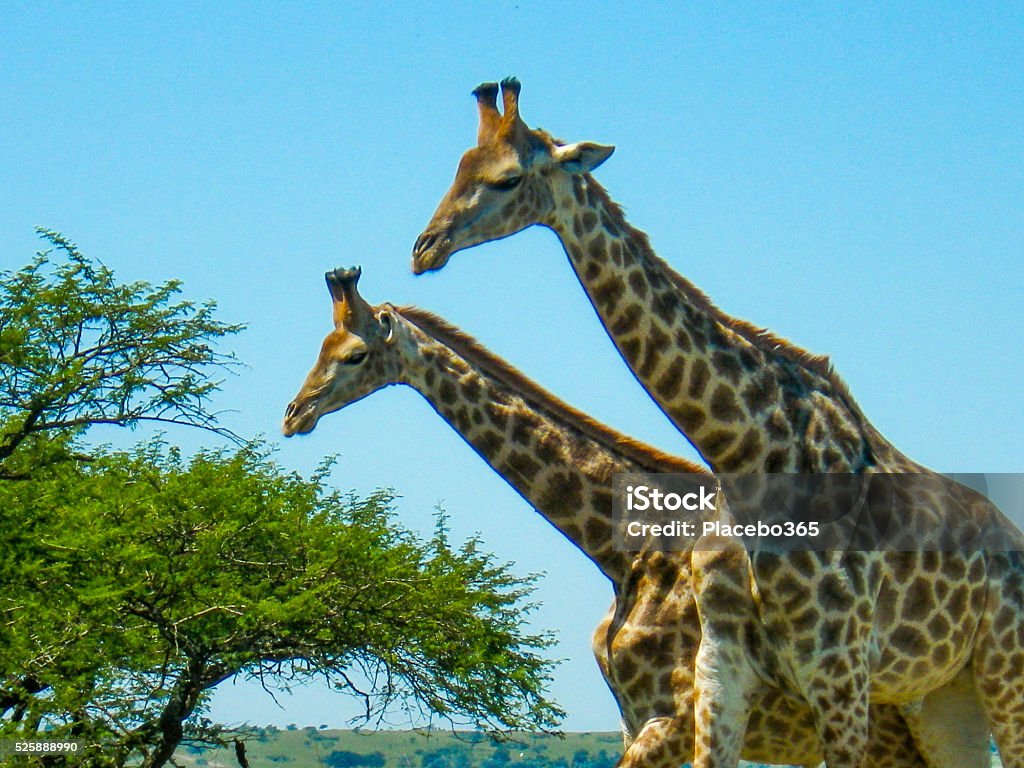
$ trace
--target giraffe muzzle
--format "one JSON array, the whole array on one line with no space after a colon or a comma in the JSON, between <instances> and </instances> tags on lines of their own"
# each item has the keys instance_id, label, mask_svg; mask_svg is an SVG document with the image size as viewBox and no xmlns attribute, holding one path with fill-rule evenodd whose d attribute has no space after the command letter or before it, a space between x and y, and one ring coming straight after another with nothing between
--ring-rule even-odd
<instances>
[{"instance_id":1,"label":"giraffe muzzle","mask_svg":"<svg viewBox=\"0 0 1024 768\"><path fill-rule=\"evenodd\" d=\"M287 407L282 427L282 432L285 437L291 437L297 434L307 434L313 430L318 420L314 401L303 404L298 400L294 400Z\"/></svg>"},{"instance_id":2,"label":"giraffe muzzle","mask_svg":"<svg viewBox=\"0 0 1024 768\"><path fill-rule=\"evenodd\" d=\"M446 230L427 230L420 235L413 248L412 271L417 275L442 268L446 264L451 253L451 238Z\"/></svg>"}]
</instances>

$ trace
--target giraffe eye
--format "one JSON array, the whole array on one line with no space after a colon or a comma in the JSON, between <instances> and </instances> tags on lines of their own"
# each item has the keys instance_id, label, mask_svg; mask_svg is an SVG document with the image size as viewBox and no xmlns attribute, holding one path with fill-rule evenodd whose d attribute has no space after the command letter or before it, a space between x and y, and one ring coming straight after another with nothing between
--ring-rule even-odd
<instances>
[{"instance_id":1,"label":"giraffe eye","mask_svg":"<svg viewBox=\"0 0 1024 768\"><path fill-rule=\"evenodd\" d=\"M489 183L489 186L494 189L503 191L512 189L520 183L523 177L520 175L516 175L503 178L503 179Z\"/></svg>"},{"instance_id":2,"label":"giraffe eye","mask_svg":"<svg viewBox=\"0 0 1024 768\"><path fill-rule=\"evenodd\" d=\"M363 362L367 356L367 352L364 350L358 350L340 362L346 365L357 365Z\"/></svg>"}]
</instances>

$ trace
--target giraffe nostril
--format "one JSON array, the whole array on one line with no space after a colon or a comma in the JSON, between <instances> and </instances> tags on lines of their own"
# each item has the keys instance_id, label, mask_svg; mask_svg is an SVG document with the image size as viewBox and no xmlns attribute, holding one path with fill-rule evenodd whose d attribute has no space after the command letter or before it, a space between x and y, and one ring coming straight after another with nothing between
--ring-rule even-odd
<instances>
[{"instance_id":1,"label":"giraffe nostril","mask_svg":"<svg viewBox=\"0 0 1024 768\"><path fill-rule=\"evenodd\" d=\"M286 410L285 419L290 418L294 416L297 410L297 404L294 400L287 406Z\"/></svg>"},{"instance_id":2,"label":"giraffe nostril","mask_svg":"<svg viewBox=\"0 0 1024 768\"><path fill-rule=\"evenodd\" d=\"M437 242L438 236L437 232L424 232L417 240L414 246L414 254L419 255L428 250Z\"/></svg>"}]
</instances>

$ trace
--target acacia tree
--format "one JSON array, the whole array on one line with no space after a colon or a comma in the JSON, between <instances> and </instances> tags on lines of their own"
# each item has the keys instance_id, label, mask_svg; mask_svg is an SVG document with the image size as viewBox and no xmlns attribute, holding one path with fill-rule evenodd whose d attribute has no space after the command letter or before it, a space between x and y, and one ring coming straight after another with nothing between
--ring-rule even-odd
<instances>
[{"instance_id":1,"label":"acacia tree","mask_svg":"<svg viewBox=\"0 0 1024 768\"><path fill-rule=\"evenodd\" d=\"M146 282L119 284L111 270L86 258L76 246L57 232L39 229L50 247L17 273L0 273L0 477L21 477L50 462L75 456L71 445L96 423L132 426L144 421L183 424L230 436L209 408L209 397L219 386L216 376L234 362L232 356L218 351L217 342L242 328L214 320L215 303L198 304L178 298L181 282L172 280L155 287ZM20 452L27 457L20 462L15 456Z\"/></svg>"},{"instance_id":2,"label":"acacia tree","mask_svg":"<svg viewBox=\"0 0 1024 768\"><path fill-rule=\"evenodd\" d=\"M255 678L271 691L315 678L363 699L368 720L398 705L458 723L491 729L551 728L562 713L544 696L550 667L540 654L551 642L547 636L522 633L520 623L532 579L519 579L479 550L476 540L452 547L440 517L434 535L424 540L397 525L390 491L360 499L328 488L326 464L308 480L279 468L260 444L202 451L190 459L158 439L125 453L86 447L83 434L93 423L126 423L153 418L220 430L207 405L212 388L202 371L231 361L209 342L238 328L214 322L209 309L169 300L176 287L122 286L66 243L67 264L52 265L43 255L0 292L0 374L4 395L0 434L6 480L0 480L0 738L73 737L87 745L69 764L162 766L180 744L223 744L229 733L205 716L212 688L230 678ZM43 319L64 318L59 329L35 330Z\"/></svg>"},{"instance_id":3,"label":"acacia tree","mask_svg":"<svg viewBox=\"0 0 1024 768\"><path fill-rule=\"evenodd\" d=\"M537 653L549 644L548 637L521 634L519 627L530 580L516 578L470 541L458 549L450 545L441 519L433 537L424 540L395 525L392 494L382 491L360 500L325 487L326 468L309 480L281 470L253 445L234 452L205 450L188 461L160 442L150 442L130 454L106 454L79 471L63 463L44 481L0 484L0 506L18 510L20 526L4 528L5 593L0 614L0 681L18 680L27 671L40 687L35 693L5 685L6 728L24 736L45 727L86 741L89 765L162 765L180 743L218 743L224 731L201 716L212 687L234 676L257 678L270 690L315 678L363 698L369 719L397 702L479 728L551 728L560 712L542 694L550 667ZM370 682L363 691L351 672Z\"/></svg>"}]
</instances>

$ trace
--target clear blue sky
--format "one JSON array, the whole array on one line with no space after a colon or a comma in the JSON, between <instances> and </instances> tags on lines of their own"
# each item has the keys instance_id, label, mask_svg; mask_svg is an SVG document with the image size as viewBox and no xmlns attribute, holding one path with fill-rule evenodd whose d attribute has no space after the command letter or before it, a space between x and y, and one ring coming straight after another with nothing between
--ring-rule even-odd
<instances>
[{"instance_id":1,"label":"clear blue sky","mask_svg":"<svg viewBox=\"0 0 1024 768\"><path fill-rule=\"evenodd\" d=\"M564 398L623 431L672 451L693 455L639 389L605 337L552 234L538 229L457 255L443 273L414 279L409 270L410 251L476 134L473 86L514 73L523 81L523 117L568 140L591 139L619 147L597 175L662 255L730 312L832 356L868 415L903 451L925 464L948 471L1021 471L1024 422L1021 343L1024 255L1024 6L1020 3L734 4L727 8L679 8L677 4L543 4L525 1L431 7L422 3L3 3L0 7L0 269L18 268L39 248L33 225L59 229L127 279L183 278L189 298L218 300L222 319L249 323L235 348L249 367L227 383L219 401L232 428L276 439L282 411L299 386L330 324L325 269L361 263L369 300L420 304L457 324ZM307 472L328 452L341 454L335 483L363 491L390 484L403 494L402 520L427 532L433 505L443 502L459 538L480 531L487 545L522 572L545 571L534 626L558 631L560 665L553 693L568 711L567 729L616 729L618 716L590 655L589 635L610 600L610 589L587 561L554 533L411 391L392 388L324 421L311 437L281 443L280 462ZM342 725L358 708L320 688L281 698L283 711L255 686L226 684L217 696L212 714L227 721ZM200 436L174 433L171 438L193 447Z\"/></svg>"}]
</instances>

